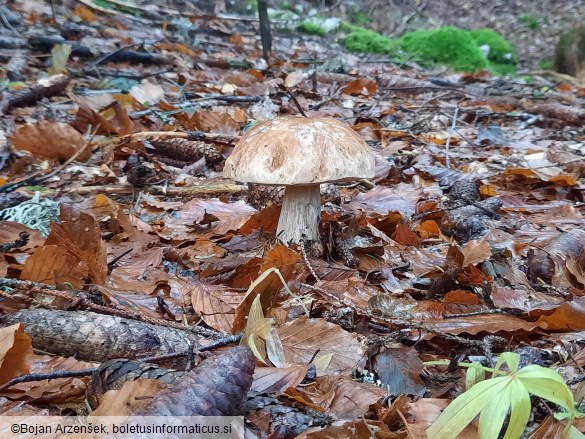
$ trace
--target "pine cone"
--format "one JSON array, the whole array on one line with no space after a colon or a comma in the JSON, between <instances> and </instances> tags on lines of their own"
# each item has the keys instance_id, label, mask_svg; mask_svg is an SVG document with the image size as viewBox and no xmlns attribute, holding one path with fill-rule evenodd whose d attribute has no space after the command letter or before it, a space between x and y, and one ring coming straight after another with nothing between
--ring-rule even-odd
<instances>
[{"instance_id":1,"label":"pine cone","mask_svg":"<svg viewBox=\"0 0 585 439\"><path fill-rule=\"evenodd\" d=\"M160 184L168 179L168 175L161 171L157 171L155 165L144 160L144 158L137 156L131 156L123 169L126 174L128 183L135 187L142 187Z\"/></svg>"},{"instance_id":2,"label":"pine cone","mask_svg":"<svg viewBox=\"0 0 585 439\"><path fill-rule=\"evenodd\" d=\"M164 163L164 158L179 162L185 162L184 167L203 158L208 165L214 164L222 161L223 157L213 144L202 142L204 141L195 141L179 138L173 138L166 140L158 140L150 142L156 151L156 156L159 156Z\"/></svg>"},{"instance_id":3,"label":"pine cone","mask_svg":"<svg viewBox=\"0 0 585 439\"><path fill-rule=\"evenodd\" d=\"M157 395L149 406L134 415L151 416L235 416L241 413L244 400L252 383L255 364L255 358L250 349L246 347L236 347L220 353L201 362L196 369L185 373L182 379L176 381Z\"/></svg>"}]
</instances>

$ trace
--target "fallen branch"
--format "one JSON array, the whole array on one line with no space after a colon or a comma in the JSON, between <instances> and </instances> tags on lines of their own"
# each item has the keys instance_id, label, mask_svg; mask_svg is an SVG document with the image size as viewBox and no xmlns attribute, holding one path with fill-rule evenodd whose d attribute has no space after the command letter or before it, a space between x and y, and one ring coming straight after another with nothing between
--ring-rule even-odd
<instances>
[{"instance_id":1,"label":"fallen branch","mask_svg":"<svg viewBox=\"0 0 585 439\"><path fill-rule=\"evenodd\" d=\"M246 186L225 183L227 184L199 185L201 186L177 187L152 186L141 188L141 191L149 193L167 195L185 196L190 195L207 195L224 194L228 193L233 194L238 194L248 191ZM75 193L81 195L85 195L94 193L117 194L131 194L135 191L131 186L115 185L109 185L107 186L88 186L73 188L65 188L58 190L63 193Z\"/></svg>"}]
</instances>

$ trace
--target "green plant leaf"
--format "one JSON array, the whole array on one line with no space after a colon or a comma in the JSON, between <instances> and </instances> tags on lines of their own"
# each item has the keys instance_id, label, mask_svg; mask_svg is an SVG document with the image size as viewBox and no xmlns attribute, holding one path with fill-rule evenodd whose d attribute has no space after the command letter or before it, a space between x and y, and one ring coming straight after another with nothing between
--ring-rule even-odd
<instances>
[{"instance_id":1,"label":"green plant leaf","mask_svg":"<svg viewBox=\"0 0 585 439\"><path fill-rule=\"evenodd\" d=\"M508 414L510 412L508 427L503 439L517 439L521 437L526 427L531 411L530 395L532 394L552 402L567 410L569 419L564 433L569 437L580 437L572 426L576 413L573 395L561 376L555 371L536 365L529 365L519 370L520 356L514 353L507 352L502 354L493 372L493 378L478 383L454 400L427 431L429 439L454 438L479 414L479 431L481 439L497 439ZM471 372L475 369L485 371L491 369L475 364L464 364L469 368L466 380L468 384L477 372ZM510 371L502 370L505 364Z\"/></svg>"},{"instance_id":2,"label":"green plant leaf","mask_svg":"<svg viewBox=\"0 0 585 439\"><path fill-rule=\"evenodd\" d=\"M520 361L520 355L516 353L512 352L503 352L500 356L496 365L495 368L498 371L497 374L508 373L500 370L504 364L507 364L510 373L514 373L517 372Z\"/></svg>"},{"instance_id":3,"label":"green plant leaf","mask_svg":"<svg viewBox=\"0 0 585 439\"><path fill-rule=\"evenodd\" d=\"M567 435L567 439L584 439L585 437L585 435L580 432L576 427L572 426L571 426L569 430Z\"/></svg>"},{"instance_id":4,"label":"green plant leaf","mask_svg":"<svg viewBox=\"0 0 585 439\"><path fill-rule=\"evenodd\" d=\"M479 431L481 439L497 439L503 426L510 407L510 398L511 400L510 390L513 386L511 380L507 379L505 385L494 399L492 399L485 409L481 412L479 420Z\"/></svg>"},{"instance_id":5,"label":"green plant leaf","mask_svg":"<svg viewBox=\"0 0 585 439\"><path fill-rule=\"evenodd\" d=\"M567 386L562 377L556 371L537 365L530 365L521 369L516 375L521 381L526 390L532 394L552 402L564 408L569 412L571 423L575 417L576 411L574 405L574 400L572 392Z\"/></svg>"},{"instance_id":6,"label":"green plant leaf","mask_svg":"<svg viewBox=\"0 0 585 439\"><path fill-rule=\"evenodd\" d=\"M478 362L473 362L469 367L466 373L466 390L468 390L474 385L480 382L485 380L485 370L483 366Z\"/></svg>"},{"instance_id":7,"label":"green plant leaf","mask_svg":"<svg viewBox=\"0 0 585 439\"><path fill-rule=\"evenodd\" d=\"M472 387L472 388L455 399L451 403L431 426L427 431L428 439L453 439L486 407L494 400L498 398L502 391L510 382L509 377L497 377L481 382Z\"/></svg>"},{"instance_id":8,"label":"green plant leaf","mask_svg":"<svg viewBox=\"0 0 585 439\"><path fill-rule=\"evenodd\" d=\"M511 412L507 430L503 439L515 439L521 437L525 429L531 413L531 406L530 395L528 392L519 380L515 379L510 387L510 396Z\"/></svg>"}]
</instances>

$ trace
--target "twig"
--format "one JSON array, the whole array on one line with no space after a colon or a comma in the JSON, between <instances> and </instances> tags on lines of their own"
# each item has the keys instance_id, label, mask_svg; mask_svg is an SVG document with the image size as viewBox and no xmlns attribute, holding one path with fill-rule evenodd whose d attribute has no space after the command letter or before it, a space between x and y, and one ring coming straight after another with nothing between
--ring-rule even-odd
<instances>
[{"instance_id":1,"label":"twig","mask_svg":"<svg viewBox=\"0 0 585 439\"><path fill-rule=\"evenodd\" d=\"M16 384L27 382L36 381L57 379L62 378L81 377L88 376L92 374L99 369L96 368L77 371L69 371L55 372L43 374L35 374L21 375L10 380L1 385L0 386L0 391L3 391L12 386Z\"/></svg>"},{"instance_id":2,"label":"twig","mask_svg":"<svg viewBox=\"0 0 585 439\"><path fill-rule=\"evenodd\" d=\"M299 112L303 117L307 117L307 116L297 100L295 95L292 93L290 89L283 84L279 84L279 88L283 91L285 91L291 98L293 102L297 108Z\"/></svg>"},{"instance_id":3,"label":"twig","mask_svg":"<svg viewBox=\"0 0 585 439\"><path fill-rule=\"evenodd\" d=\"M214 184L212 185L204 185L188 187L173 187L153 186L141 188L143 192L158 194L180 196L209 194L209 195L230 193L237 194L247 191L247 187L233 184ZM131 194L134 189L130 186L115 185L117 186L109 185L111 186L91 186L56 189L65 193L74 193L84 195L94 193L119 194Z\"/></svg>"},{"instance_id":4,"label":"twig","mask_svg":"<svg viewBox=\"0 0 585 439\"><path fill-rule=\"evenodd\" d=\"M451 168L450 164L449 149L451 138L455 129L459 111L459 107L456 107L453 117L452 125L447 138L445 146L445 154L446 162L445 164L446 168Z\"/></svg>"},{"instance_id":5,"label":"twig","mask_svg":"<svg viewBox=\"0 0 585 439\"><path fill-rule=\"evenodd\" d=\"M20 37L23 35L15 29L10 23L4 12L4 11L0 6L0 17L5 26L11 31L15 34Z\"/></svg>"},{"instance_id":6,"label":"twig","mask_svg":"<svg viewBox=\"0 0 585 439\"><path fill-rule=\"evenodd\" d=\"M305 242L304 237L300 242L299 244L300 252L302 256L304 262L313 277L316 281L320 281L320 279L314 270L308 259L305 248Z\"/></svg>"},{"instance_id":7,"label":"twig","mask_svg":"<svg viewBox=\"0 0 585 439\"><path fill-rule=\"evenodd\" d=\"M455 128L455 133L457 133L459 137L460 137L468 143L473 148L477 147L479 145L477 145L470 139L461 133L460 130L456 129Z\"/></svg>"},{"instance_id":8,"label":"twig","mask_svg":"<svg viewBox=\"0 0 585 439\"><path fill-rule=\"evenodd\" d=\"M133 248L131 248L125 251L121 254L115 257L109 262L107 263L108 267L112 267L115 264L121 259L125 256L133 251Z\"/></svg>"},{"instance_id":9,"label":"twig","mask_svg":"<svg viewBox=\"0 0 585 439\"><path fill-rule=\"evenodd\" d=\"M349 301L330 292L322 288L303 283L298 283L303 287L316 291L328 297L365 315L371 319L374 325L387 324L394 325L414 330L427 332L439 337L459 343L484 349L485 347L485 342L480 340L473 340L450 334L447 334L436 329L429 328L421 323L416 323L400 318L393 318L384 316L374 315L370 310L358 308Z\"/></svg>"},{"instance_id":10,"label":"twig","mask_svg":"<svg viewBox=\"0 0 585 439\"><path fill-rule=\"evenodd\" d=\"M54 5L55 0L51 0L49 1L52 13L53 19L55 23L55 25L60 31L61 27L61 26L58 20L57 19L57 15L56 11L55 4Z\"/></svg>"}]
</instances>

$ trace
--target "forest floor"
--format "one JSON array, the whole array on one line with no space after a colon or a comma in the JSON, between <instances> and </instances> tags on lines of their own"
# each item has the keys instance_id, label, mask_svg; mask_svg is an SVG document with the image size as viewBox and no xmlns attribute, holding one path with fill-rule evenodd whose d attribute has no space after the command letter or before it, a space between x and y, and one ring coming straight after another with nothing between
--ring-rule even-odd
<instances>
[{"instance_id":1,"label":"forest floor","mask_svg":"<svg viewBox=\"0 0 585 439\"><path fill-rule=\"evenodd\" d=\"M548 71L499 77L486 72L456 74L442 67L432 71L391 62L387 57L346 53L339 41L275 27L273 52L268 64L263 58L256 17L223 15L185 1L121 3L85 0L54 2L20 0L1 7L0 52L2 93L0 123L0 414L26 416L68 413L176 415L245 414L248 438L370 438L374 429L387 438L479 437L475 414L502 414L489 426L495 439L511 404L518 408L510 424L519 438L525 428L531 439L560 437L584 400L585 332L585 88ZM366 143L376 166L371 178L322 185L320 229L323 255L313 254L302 245L286 247L276 237L283 196L282 187L247 185L224 176L224 167L239 141L257 122L283 117L344 121ZM526 9L504 2L484 10L443 2L419 3L415 16L402 1L404 18L394 17L406 31L425 17L465 20L456 11L466 11L481 24L501 24L494 12L507 10L510 27L501 31L511 39L514 26L531 36L516 20ZM561 26L555 18L541 43L523 46L526 66L535 66ZM452 415L464 397L468 425ZM585 417L573 422L572 437L583 437ZM389 6L375 3L371 14L386 20ZM545 2L538 20L545 21L554 5ZM571 16L565 1L556 13ZM319 167L338 166L326 160Z\"/></svg>"}]
</instances>

